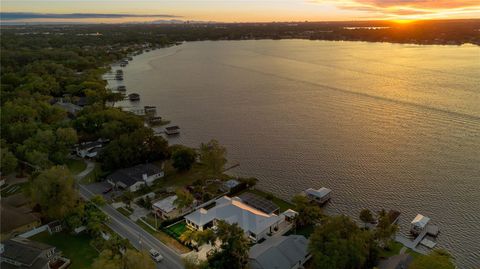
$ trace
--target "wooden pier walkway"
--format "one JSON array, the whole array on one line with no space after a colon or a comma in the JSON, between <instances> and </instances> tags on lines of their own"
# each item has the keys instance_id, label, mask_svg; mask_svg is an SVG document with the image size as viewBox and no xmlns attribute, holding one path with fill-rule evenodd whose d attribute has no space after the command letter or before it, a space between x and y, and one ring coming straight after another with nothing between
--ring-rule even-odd
<instances>
[{"instance_id":1,"label":"wooden pier walkway","mask_svg":"<svg viewBox=\"0 0 480 269\"><path fill-rule=\"evenodd\" d=\"M400 235L396 235L394 240L402 244L406 247L416 252L424 255L428 254L428 252L424 250L418 249L417 247L427 234L427 229L424 229L421 234L418 235L413 241L410 239L404 236Z\"/></svg>"}]
</instances>

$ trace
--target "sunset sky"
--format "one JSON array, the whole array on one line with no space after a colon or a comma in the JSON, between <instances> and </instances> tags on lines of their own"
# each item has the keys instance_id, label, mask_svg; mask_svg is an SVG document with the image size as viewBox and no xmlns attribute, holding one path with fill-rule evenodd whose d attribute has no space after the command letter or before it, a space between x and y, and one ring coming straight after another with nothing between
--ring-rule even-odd
<instances>
[{"instance_id":1,"label":"sunset sky","mask_svg":"<svg viewBox=\"0 0 480 269\"><path fill-rule=\"evenodd\" d=\"M181 20L188 20L234 22L304 21L353 20L385 19L394 20L473 18L480 18L480 1L476 0L172 0L152 0L148 1L134 0L104 0L100 1L84 0L80 1L70 0L59 1L55 0L46 1L38 0L1 0L2 21L41 21L104 22L133 22L176 19ZM87 13L92 15L75 16L70 13ZM44 13L39 14L13 14L13 12ZM115 14L125 14L125 17L119 17ZM145 15L159 15L145 17Z\"/></svg>"}]
</instances>

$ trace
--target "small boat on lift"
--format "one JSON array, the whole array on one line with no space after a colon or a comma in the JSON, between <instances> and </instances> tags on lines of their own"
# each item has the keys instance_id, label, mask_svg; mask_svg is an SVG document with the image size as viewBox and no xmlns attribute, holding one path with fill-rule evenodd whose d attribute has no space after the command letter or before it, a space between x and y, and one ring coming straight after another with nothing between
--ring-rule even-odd
<instances>
[{"instance_id":1,"label":"small boat on lift","mask_svg":"<svg viewBox=\"0 0 480 269\"><path fill-rule=\"evenodd\" d=\"M133 94L129 94L128 97L130 101L139 101L140 99L140 95L136 93L131 93Z\"/></svg>"}]
</instances>

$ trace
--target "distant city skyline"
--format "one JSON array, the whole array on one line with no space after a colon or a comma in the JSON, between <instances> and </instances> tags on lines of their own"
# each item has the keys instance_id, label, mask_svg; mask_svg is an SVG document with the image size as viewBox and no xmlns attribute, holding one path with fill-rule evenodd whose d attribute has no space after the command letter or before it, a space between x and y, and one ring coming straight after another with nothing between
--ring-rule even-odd
<instances>
[{"instance_id":1,"label":"distant city skyline","mask_svg":"<svg viewBox=\"0 0 480 269\"><path fill-rule=\"evenodd\" d=\"M206 0L146 1L124 0L117 1L109 0L94 1L90 0L77 1L73 0L50 0L46 1L28 0L6 0L1 3L2 21L7 22L97 22L107 23L128 22L149 22L159 20L183 20L229 22L311 21L378 20L376 19L391 20L448 19L473 18L480 18L480 2L469 0L328 0Z\"/></svg>"}]
</instances>

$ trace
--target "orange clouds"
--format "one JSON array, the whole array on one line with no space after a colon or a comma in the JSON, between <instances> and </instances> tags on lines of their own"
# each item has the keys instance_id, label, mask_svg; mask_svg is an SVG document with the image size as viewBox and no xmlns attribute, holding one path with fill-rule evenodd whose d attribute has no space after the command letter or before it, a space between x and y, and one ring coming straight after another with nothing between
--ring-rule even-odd
<instances>
[{"instance_id":1,"label":"orange clouds","mask_svg":"<svg viewBox=\"0 0 480 269\"><path fill-rule=\"evenodd\" d=\"M412 18L416 19L429 18L443 18L458 17L464 15L473 16L480 16L480 1L476 0L311 0L312 2L324 4L332 4L341 9L361 12L369 14L373 17L384 18Z\"/></svg>"}]
</instances>

